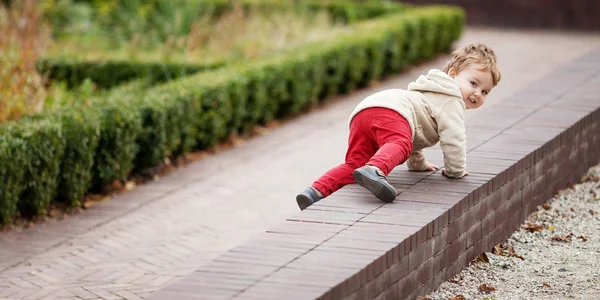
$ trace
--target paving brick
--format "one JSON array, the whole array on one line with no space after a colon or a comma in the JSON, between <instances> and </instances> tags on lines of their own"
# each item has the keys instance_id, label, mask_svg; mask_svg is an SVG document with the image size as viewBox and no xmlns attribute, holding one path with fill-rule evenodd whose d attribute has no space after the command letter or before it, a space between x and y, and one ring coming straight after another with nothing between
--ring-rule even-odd
<instances>
[{"instance_id":1,"label":"paving brick","mask_svg":"<svg viewBox=\"0 0 600 300\"><path fill-rule=\"evenodd\" d=\"M82 299L95 299L99 296L87 290L82 287L75 287L73 288L67 288L66 290L71 293Z\"/></svg>"}]
</instances>

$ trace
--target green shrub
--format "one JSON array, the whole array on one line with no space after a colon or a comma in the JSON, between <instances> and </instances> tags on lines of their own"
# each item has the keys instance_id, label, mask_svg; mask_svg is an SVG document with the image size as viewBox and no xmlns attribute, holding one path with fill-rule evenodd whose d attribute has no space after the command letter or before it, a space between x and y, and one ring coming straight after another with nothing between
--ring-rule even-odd
<instances>
[{"instance_id":1,"label":"green shrub","mask_svg":"<svg viewBox=\"0 0 600 300\"><path fill-rule=\"evenodd\" d=\"M289 98L289 94L287 89L289 80L294 80L293 74L289 73L283 65L285 61L275 60L266 62L262 67L263 71L262 84L265 87L267 99L265 110L262 117L259 121L260 124L265 124L284 115L280 112L282 108L281 104Z\"/></svg>"},{"instance_id":2,"label":"green shrub","mask_svg":"<svg viewBox=\"0 0 600 300\"><path fill-rule=\"evenodd\" d=\"M167 122L166 126L167 138L167 155L171 156L186 153L191 151L196 147L197 143L196 138L198 130L194 124L196 115L200 109L198 101L191 97L184 98L179 101L164 101L165 97L161 97L167 110ZM172 98L168 95L170 100Z\"/></svg>"},{"instance_id":3,"label":"green shrub","mask_svg":"<svg viewBox=\"0 0 600 300\"><path fill-rule=\"evenodd\" d=\"M238 134L244 131L243 124L247 109L249 95L250 93L248 89L248 80L243 76L234 72L230 73L230 78L226 84L225 90L228 91L228 96L231 103L231 117L226 127L229 131L225 134L228 136L232 134Z\"/></svg>"},{"instance_id":4,"label":"green shrub","mask_svg":"<svg viewBox=\"0 0 600 300\"><path fill-rule=\"evenodd\" d=\"M17 204L21 193L25 187L25 182L24 177L28 158L26 156L26 145L25 141L3 131L0 135L0 178L3 178L0 181L0 225L10 223L14 217L18 214Z\"/></svg>"},{"instance_id":5,"label":"green shrub","mask_svg":"<svg viewBox=\"0 0 600 300\"><path fill-rule=\"evenodd\" d=\"M345 93L352 91L363 84L367 66L371 62L367 61L368 53L367 55L368 50L363 39L359 39L355 37L350 37L346 43L346 48L348 60L347 63L347 71L344 75L342 90Z\"/></svg>"},{"instance_id":6,"label":"green shrub","mask_svg":"<svg viewBox=\"0 0 600 300\"><path fill-rule=\"evenodd\" d=\"M270 98L268 88L266 83L271 75L267 73L266 68L257 68L256 70L248 70L247 75L249 79L249 90L252 91L249 101L249 108L253 113L248 121L250 122L244 127L251 128L255 125L260 124L265 124L274 119L278 104Z\"/></svg>"},{"instance_id":7,"label":"green shrub","mask_svg":"<svg viewBox=\"0 0 600 300\"><path fill-rule=\"evenodd\" d=\"M71 88L81 85L86 79L90 79L101 89L108 89L115 87L133 79L140 78L144 78L152 82L160 82L179 78L199 72L218 68L224 65L224 63L201 64L169 63L158 61L151 61L145 62L141 61L119 60L78 60L57 58L40 60L37 65L39 72L45 74L50 79L61 82L66 82L68 87Z\"/></svg>"},{"instance_id":8,"label":"green shrub","mask_svg":"<svg viewBox=\"0 0 600 300\"><path fill-rule=\"evenodd\" d=\"M387 54L385 50L386 48L386 43L391 42L390 39L386 38L386 34L380 33L375 33L370 37L369 37L364 40L366 48L366 58L367 64L364 77L362 83L365 85L377 80L383 76L385 67L384 63Z\"/></svg>"},{"instance_id":9,"label":"green shrub","mask_svg":"<svg viewBox=\"0 0 600 300\"><path fill-rule=\"evenodd\" d=\"M167 108L162 101L157 101L156 98L148 98L129 104L137 108L141 121L141 130L135 141L139 148L134 164L136 168L141 169L152 167L160 164L168 152L168 144L166 128L167 124L168 114Z\"/></svg>"},{"instance_id":10,"label":"green shrub","mask_svg":"<svg viewBox=\"0 0 600 300\"><path fill-rule=\"evenodd\" d=\"M313 65L309 60L309 56L303 55L297 60L290 60L281 62L280 66L286 79L285 81L287 93L287 95L280 100L278 114L280 116L293 115L301 111L303 108L311 106L314 102L314 97L311 97L311 87L315 80L319 80L318 77L313 79L311 69Z\"/></svg>"},{"instance_id":11,"label":"green shrub","mask_svg":"<svg viewBox=\"0 0 600 300\"><path fill-rule=\"evenodd\" d=\"M200 113L196 116L197 136L197 145L201 148L207 148L213 146L226 137L228 131L226 127L230 120L232 108L231 103L227 97L227 92L224 85L218 79L217 81L204 83L197 96L199 101Z\"/></svg>"},{"instance_id":12,"label":"green shrub","mask_svg":"<svg viewBox=\"0 0 600 300\"><path fill-rule=\"evenodd\" d=\"M71 207L81 205L80 201L90 188L92 177L92 168L97 147L100 136L100 120L95 110L82 110L70 109L62 111L59 115L66 143L66 146L62 162L59 176L58 193L57 198L61 201L65 202Z\"/></svg>"},{"instance_id":13,"label":"green shrub","mask_svg":"<svg viewBox=\"0 0 600 300\"><path fill-rule=\"evenodd\" d=\"M139 148L136 141L142 130L140 117L136 109L132 109L124 105L107 103L95 108L96 112L99 116L101 121L101 125L100 138L94 158L94 162L92 170L93 178L93 189L97 191L116 180L124 181L134 167L134 160L137 154Z\"/></svg>"},{"instance_id":14,"label":"green shrub","mask_svg":"<svg viewBox=\"0 0 600 300\"><path fill-rule=\"evenodd\" d=\"M54 118L26 118L17 123L8 123L5 129L8 134L23 140L26 145L25 152L26 161L24 179L25 184L18 203L19 209L22 213L36 215L45 213L56 193L61 162L63 157L65 146L65 141L59 121Z\"/></svg>"},{"instance_id":15,"label":"green shrub","mask_svg":"<svg viewBox=\"0 0 600 300\"><path fill-rule=\"evenodd\" d=\"M334 96L340 93L340 88L344 82L343 82L345 73L346 75L349 60L351 59L348 55L348 53L344 51L343 44L338 42L329 47L325 47L322 51L323 59L325 66L323 78L323 88L319 97L320 99L324 99L328 97Z\"/></svg>"}]
</instances>

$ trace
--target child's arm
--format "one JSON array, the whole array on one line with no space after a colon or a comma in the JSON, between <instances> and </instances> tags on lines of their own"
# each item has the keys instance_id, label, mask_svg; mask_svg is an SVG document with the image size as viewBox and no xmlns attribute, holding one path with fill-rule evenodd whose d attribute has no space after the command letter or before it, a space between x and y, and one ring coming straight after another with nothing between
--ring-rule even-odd
<instances>
[{"instance_id":1,"label":"child's arm","mask_svg":"<svg viewBox=\"0 0 600 300\"><path fill-rule=\"evenodd\" d=\"M445 169L444 173L447 177L456 178L463 177L466 173L466 131L464 123L464 117L462 104L457 101L450 101L443 106L438 119L438 131L440 142L444 157L444 165Z\"/></svg>"},{"instance_id":2,"label":"child's arm","mask_svg":"<svg viewBox=\"0 0 600 300\"><path fill-rule=\"evenodd\" d=\"M407 166L409 170L416 171L433 171L439 169L435 166L430 164L426 159L424 155L424 151L423 150L419 150L417 151L413 151L411 155L407 161Z\"/></svg>"}]
</instances>

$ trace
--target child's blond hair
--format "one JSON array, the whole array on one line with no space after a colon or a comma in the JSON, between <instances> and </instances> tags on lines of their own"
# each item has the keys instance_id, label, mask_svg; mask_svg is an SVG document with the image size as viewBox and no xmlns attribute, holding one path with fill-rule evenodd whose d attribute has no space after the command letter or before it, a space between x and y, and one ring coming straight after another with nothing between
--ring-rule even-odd
<instances>
[{"instance_id":1,"label":"child's blond hair","mask_svg":"<svg viewBox=\"0 0 600 300\"><path fill-rule=\"evenodd\" d=\"M501 74L497 66L496 56L493 50L485 44L477 42L478 43L471 43L452 52L452 58L448 61L443 70L444 72L448 73L451 68L452 68L458 73L471 64L477 64L482 66L484 70L491 72L494 86L500 82Z\"/></svg>"}]
</instances>

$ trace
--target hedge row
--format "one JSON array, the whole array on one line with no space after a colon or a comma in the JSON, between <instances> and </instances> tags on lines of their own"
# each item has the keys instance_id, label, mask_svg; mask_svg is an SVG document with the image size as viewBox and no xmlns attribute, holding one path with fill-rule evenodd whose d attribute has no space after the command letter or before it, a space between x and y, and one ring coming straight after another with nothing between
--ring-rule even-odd
<instances>
[{"instance_id":1,"label":"hedge row","mask_svg":"<svg viewBox=\"0 0 600 300\"><path fill-rule=\"evenodd\" d=\"M5 125L11 130L0 129L0 168L4 179L0 184L0 215L4 223L17 213L17 207L35 205L35 212L43 212L59 185L62 190L58 198L75 204L91 186L99 187L117 180L124 180L133 169L156 166L167 156L212 146L235 132L244 132L258 124L263 124L275 118L294 114L330 96L350 91L448 49L461 34L464 22L464 11L453 7L426 7L363 22L350 26L348 33L334 40L308 45L269 57L235 64L212 71L200 73L154 87L136 92L134 88L122 93L115 93L85 111L62 112L59 116L40 116Z\"/></svg>"},{"instance_id":2,"label":"hedge row","mask_svg":"<svg viewBox=\"0 0 600 300\"><path fill-rule=\"evenodd\" d=\"M223 62L217 62L209 64L189 63L168 63L157 61L107 60L86 60L62 58L46 58L38 61L37 66L38 71L53 80L66 82L68 87L71 88L81 85L84 80L88 78L97 85L98 88L105 89L109 89L117 86L136 78L146 78L154 82L162 82L190 75L201 71L205 71L218 68L226 64Z\"/></svg>"},{"instance_id":3,"label":"hedge row","mask_svg":"<svg viewBox=\"0 0 600 300\"><path fill-rule=\"evenodd\" d=\"M144 61L97 59L74 59L66 57L51 57L39 61L37 66L39 71L51 79L64 82L71 88L79 85L87 78L91 79L99 88L109 89L135 78L147 78L155 82L161 82L178 78L199 72L218 68L227 65L227 61L208 63L167 63L160 61ZM352 23L407 9L410 6L392 2L372 3L358 3L342 1L333 2L307 1L292 2L287 1L245 0L241 2L246 11L253 9L275 12L290 9L307 9L312 11L325 10L336 20L346 23ZM199 4L201 13L211 14L215 18L233 8L232 0L205 0ZM198 0L186 0L195 2Z\"/></svg>"}]
</instances>

